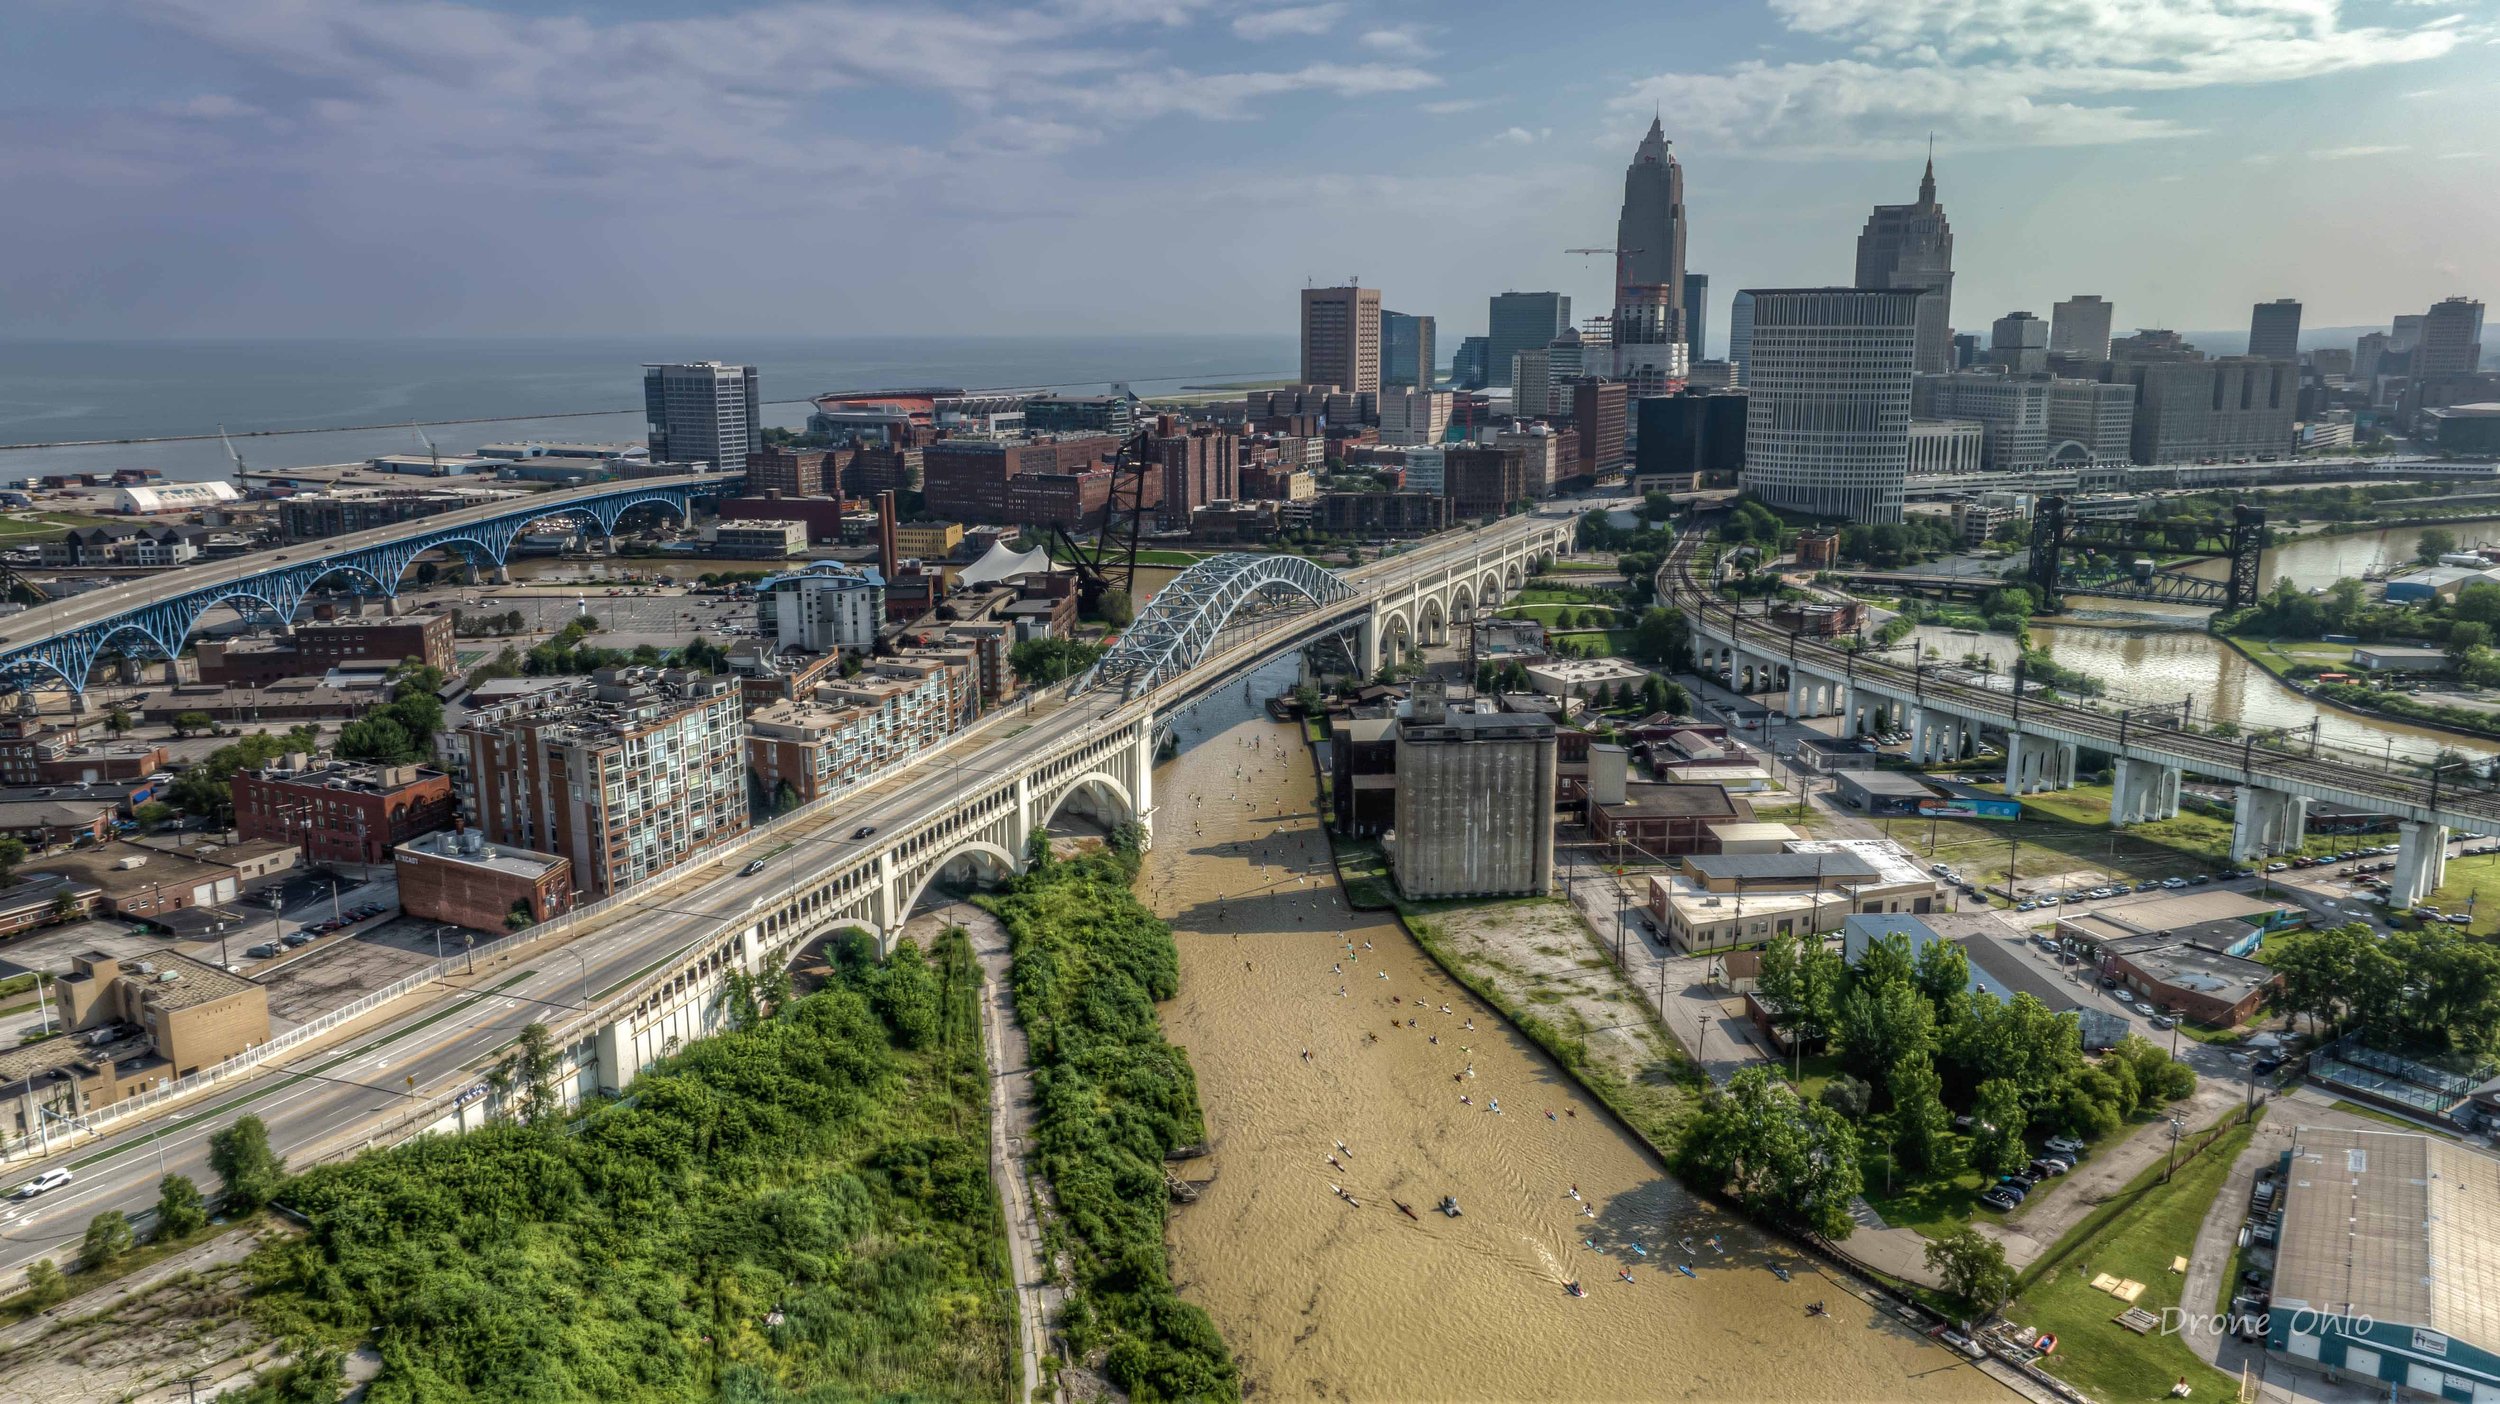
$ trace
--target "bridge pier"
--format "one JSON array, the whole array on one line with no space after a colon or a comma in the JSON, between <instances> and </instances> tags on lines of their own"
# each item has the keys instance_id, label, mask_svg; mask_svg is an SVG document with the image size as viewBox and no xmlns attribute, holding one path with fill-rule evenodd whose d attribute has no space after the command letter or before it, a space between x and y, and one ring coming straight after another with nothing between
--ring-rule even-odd
<instances>
[{"instance_id":1,"label":"bridge pier","mask_svg":"<svg viewBox=\"0 0 2500 1404\"><path fill-rule=\"evenodd\" d=\"M2444 885L2448 840L2448 832L2445 826L2425 821L2400 823L2399 850L2388 896L2391 908L2410 908Z\"/></svg>"},{"instance_id":2,"label":"bridge pier","mask_svg":"<svg viewBox=\"0 0 2500 1404\"><path fill-rule=\"evenodd\" d=\"M2077 762L2077 746L2009 730L2007 734L2006 760L2007 793L2011 796L2069 788L2074 785Z\"/></svg>"},{"instance_id":3,"label":"bridge pier","mask_svg":"<svg viewBox=\"0 0 2500 1404\"><path fill-rule=\"evenodd\" d=\"M2180 771L2154 762L2121 757L2117 760L2111 810L2111 824L2116 827L2175 817L2178 809Z\"/></svg>"},{"instance_id":4,"label":"bridge pier","mask_svg":"<svg viewBox=\"0 0 2500 1404\"><path fill-rule=\"evenodd\" d=\"M2297 849L2304 840L2308 799L2252 785L2241 786L2235 806L2232 857L2243 862Z\"/></svg>"}]
</instances>

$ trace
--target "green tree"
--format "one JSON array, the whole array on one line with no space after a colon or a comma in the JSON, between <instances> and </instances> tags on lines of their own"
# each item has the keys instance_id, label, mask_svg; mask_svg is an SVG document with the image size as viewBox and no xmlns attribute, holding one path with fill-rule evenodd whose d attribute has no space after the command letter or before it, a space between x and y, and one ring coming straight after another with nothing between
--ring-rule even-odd
<instances>
[{"instance_id":1,"label":"green tree","mask_svg":"<svg viewBox=\"0 0 2500 1404\"><path fill-rule=\"evenodd\" d=\"M0 836L0 885L6 885L13 877L16 870L27 858L28 852L23 841L13 836Z\"/></svg>"},{"instance_id":2,"label":"green tree","mask_svg":"<svg viewBox=\"0 0 2500 1404\"><path fill-rule=\"evenodd\" d=\"M2445 528L2432 527L2422 530L2417 539L2416 550L2416 559L2425 564L2434 563L2440 556L2457 552L2457 538L2453 532Z\"/></svg>"},{"instance_id":3,"label":"green tree","mask_svg":"<svg viewBox=\"0 0 2500 1404\"><path fill-rule=\"evenodd\" d=\"M1893 1107L1891 1117L1895 1146L1902 1159L1916 1169L1945 1170L1950 1152L1950 1115L1942 1100L1943 1084L1931 1057L1922 1052L1908 1057L1895 1064L1887 1081Z\"/></svg>"},{"instance_id":4,"label":"green tree","mask_svg":"<svg viewBox=\"0 0 2500 1404\"><path fill-rule=\"evenodd\" d=\"M1858 985L1879 989L1911 983L1917 961L1908 936L1900 932L1888 932L1866 944L1854 973Z\"/></svg>"},{"instance_id":5,"label":"green tree","mask_svg":"<svg viewBox=\"0 0 2500 1404\"><path fill-rule=\"evenodd\" d=\"M47 1306L62 1299L68 1291L66 1280L52 1259L47 1257L35 1260L27 1269L26 1290L31 1304L37 1307Z\"/></svg>"},{"instance_id":6,"label":"green tree","mask_svg":"<svg viewBox=\"0 0 2500 1404\"><path fill-rule=\"evenodd\" d=\"M2020 1088L2008 1079L1993 1079L1979 1084L1971 1113L1972 1163L1985 1173L1997 1176L2020 1169L2031 1158L2024 1137L2028 1124Z\"/></svg>"},{"instance_id":7,"label":"green tree","mask_svg":"<svg viewBox=\"0 0 2500 1404\"><path fill-rule=\"evenodd\" d=\"M934 1040L939 1022L941 1003L937 980L919 946L904 939L877 972L871 983L871 1003L890 1029L898 1046L910 1049L927 1048Z\"/></svg>"},{"instance_id":8,"label":"green tree","mask_svg":"<svg viewBox=\"0 0 2500 1404\"><path fill-rule=\"evenodd\" d=\"M145 831L153 833L176 816L172 807L159 801L152 800L137 806L132 815Z\"/></svg>"},{"instance_id":9,"label":"green tree","mask_svg":"<svg viewBox=\"0 0 2500 1404\"><path fill-rule=\"evenodd\" d=\"M70 891L65 889L56 894L49 908L50 919L56 923L64 923L78 918L82 912L82 902Z\"/></svg>"},{"instance_id":10,"label":"green tree","mask_svg":"<svg viewBox=\"0 0 2500 1404\"><path fill-rule=\"evenodd\" d=\"M1115 588L1104 590L1097 607L1097 615L1105 623L1114 628L1124 628L1132 621L1134 609L1129 592Z\"/></svg>"},{"instance_id":11,"label":"green tree","mask_svg":"<svg viewBox=\"0 0 2500 1404\"><path fill-rule=\"evenodd\" d=\"M2461 661L2473 653L2489 651L2494 636L2492 626L2478 622L2464 621L2451 624L2446 643L2446 650L2450 658Z\"/></svg>"},{"instance_id":12,"label":"green tree","mask_svg":"<svg viewBox=\"0 0 2500 1404\"><path fill-rule=\"evenodd\" d=\"M91 1271L109 1266L135 1247L135 1235L125 1214L119 1210L106 1210L95 1215L90 1221L83 1236L79 1260L82 1267Z\"/></svg>"},{"instance_id":13,"label":"green tree","mask_svg":"<svg viewBox=\"0 0 2500 1404\"><path fill-rule=\"evenodd\" d=\"M1940 1018L1947 1017L1969 985L1969 961L1966 951L1956 942L1937 940L1929 943L1919 951L1914 977L1915 983L1934 1007Z\"/></svg>"},{"instance_id":14,"label":"green tree","mask_svg":"<svg viewBox=\"0 0 2500 1404\"><path fill-rule=\"evenodd\" d=\"M533 1021L521 1030L514 1051L507 1057L513 1085L519 1089L518 1119L533 1125L554 1125L563 1106L554 1081L559 1062L549 1029L542 1023Z\"/></svg>"},{"instance_id":15,"label":"green tree","mask_svg":"<svg viewBox=\"0 0 2500 1404\"><path fill-rule=\"evenodd\" d=\"M1922 992L1906 978L1876 985L1861 979L1842 1002L1837 1031L1852 1063L1874 1079L1887 1080L1892 1069L1911 1056L1926 1054L1934 1045L1935 1013Z\"/></svg>"},{"instance_id":16,"label":"green tree","mask_svg":"<svg viewBox=\"0 0 2500 1404\"><path fill-rule=\"evenodd\" d=\"M1689 623L1681 611L1660 606L1652 606L1642 611L1634 627L1631 651L1637 660L1679 671L1687 670L1692 666Z\"/></svg>"},{"instance_id":17,"label":"green tree","mask_svg":"<svg viewBox=\"0 0 2500 1404\"><path fill-rule=\"evenodd\" d=\"M1837 1073L1821 1090L1816 1100L1852 1123L1863 1121L1871 1109L1872 1091L1870 1084L1846 1073Z\"/></svg>"},{"instance_id":18,"label":"green tree","mask_svg":"<svg viewBox=\"0 0 2500 1404\"><path fill-rule=\"evenodd\" d=\"M1946 1237L1926 1243L1924 1251L1925 1264L1937 1276L1945 1291L1969 1310L1971 1320L1986 1320L2012 1295L2017 1280L2000 1243L1965 1224Z\"/></svg>"},{"instance_id":19,"label":"green tree","mask_svg":"<svg viewBox=\"0 0 2500 1404\"><path fill-rule=\"evenodd\" d=\"M377 713L348 723L342 728L336 751L342 758L384 765L401 765L416 760L419 754L415 743L403 726L391 717Z\"/></svg>"},{"instance_id":20,"label":"green tree","mask_svg":"<svg viewBox=\"0 0 2500 1404\"><path fill-rule=\"evenodd\" d=\"M1019 642L1009 652L1009 662L1020 681L1027 687L1045 687L1081 673L1092 666L1105 650L1103 645L1062 638L1044 637Z\"/></svg>"},{"instance_id":21,"label":"green tree","mask_svg":"<svg viewBox=\"0 0 2500 1404\"><path fill-rule=\"evenodd\" d=\"M285 1180L284 1161L270 1147L266 1127L258 1116L247 1113L211 1136L209 1142L209 1166L219 1178L225 1209L236 1215L252 1213L274 1197Z\"/></svg>"},{"instance_id":22,"label":"green tree","mask_svg":"<svg viewBox=\"0 0 2500 1404\"><path fill-rule=\"evenodd\" d=\"M203 1196L191 1179L180 1174L166 1174L160 1181L160 1194L156 1211L156 1225L159 1236L178 1239L189 1236L207 1225L208 1215Z\"/></svg>"},{"instance_id":23,"label":"green tree","mask_svg":"<svg viewBox=\"0 0 2500 1404\"><path fill-rule=\"evenodd\" d=\"M1769 1066L1753 1064L1707 1092L1687 1131L1679 1156L1680 1167L1693 1178L1731 1193L1749 1212L1764 1219L1791 1224L1837 1242L1855 1229L1849 1203L1861 1190L1856 1129L1830 1108L1807 1102Z\"/></svg>"},{"instance_id":24,"label":"green tree","mask_svg":"<svg viewBox=\"0 0 2500 1404\"><path fill-rule=\"evenodd\" d=\"M214 718L207 713L194 710L180 713L173 718L171 723L177 738L186 738L194 733L213 732L216 725Z\"/></svg>"},{"instance_id":25,"label":"green tree","mask_svg":"<svg viewBox=\"0 0 2500 1404\"><path fill-rule=\"evenodd\" d=\"M124 734L131 730L135 724L129 714L117 705L108 712L105 722L107 731L116 736Z\"/></svg>"},{"instance_id":26,"label":"green tree","mask_svg":"<svg viewBox=\"0 0 2500 1404\"><path fill-rule=\"evenodd\" d=\"M1794 934L1772 938L1762 953L1756 993L1773 1013L1774 1023L1799 1045L1822 1038L1833 1026L1848 973L1841 955L1826 948L1820 936Z\"/></svg>"}]
</instances>

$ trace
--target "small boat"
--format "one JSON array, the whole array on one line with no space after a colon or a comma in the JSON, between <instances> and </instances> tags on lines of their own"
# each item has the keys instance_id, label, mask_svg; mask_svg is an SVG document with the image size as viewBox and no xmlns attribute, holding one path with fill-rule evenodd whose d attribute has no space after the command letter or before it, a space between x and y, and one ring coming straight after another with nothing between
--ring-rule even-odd
<instances>
[{"instance_id":1,"label":"small boat","mask_svg":"<svg viewBox=\"0 0 2500 1404\"><path fill-rule=\"evenodd\" d=\"M1621 1280L1627 1283L1631 1283L1635 1280L1632 1273L1629 1269L1624 1269L1619 1271L1619 1276Z\"/></svg>"},{"instance_id":2,"label":"small boat","mask_svg":"<svg viewBox=\"0 0 2500 1404\"><path fill-rule=\"evenodd\" d=\"M1770 1269L1780 1281L1787 1282L1791 1280L1791 1273L1783 1266L1774 1263Z\"/></svg>"},{"instance_id":3,"label":"small boat","mask_svg":"<svg viewBox=\"0 0 2500 1404\"><path fill-rule=\"evenodd\" d=\"M1685 1252L1690 1253L1695 1252L1695 1244L1692 1238L1687 1236L1679 1239L1679 1245Z\"/></svg>"},{"instance_id":4,"label":"small boat","mask_svg":"<svg viewBox=\"0 0 2500 1404\"><path fill-rule=\"evenodd\" d=\"M1446 1217L1456 1218L1462 1216L1462 1211L1454 1196L1444 1196L1437 1207Z\"/></svg>"},{"instance_id":5,"label":"small boat","mask_svg":"<svg viewBox=\"0 0 2500 1404\"><path fill-rule=\"evenodd\" d=\"M1679 1263L1675 1265L1677 1271L1689 1278L1696 1278L1697 1275L1689 1264Z\"/></svg>"},{"instance_id":6,"label":"small boat","mask_svg":"<svg viewBox=\"0 0 2500 1404\"><path fill-rule=\"evenodd\" d=\"M1583 1242L1584 1247L1592 1251L1596 1251L1596 1246L1593 1241L1594 1238L1584 1237Z\"/></svg>"},{"instance_id":7,"label":"small boat","mask_svg":"<svg viewBox=\"0 0 2500 1404\"><path fill-rule=\"evenodd\" d=\"M1580 1283L1575 1280L1565 1283L1565 1289L1567 1294L1575 1298L1582 1298L1586 1295Z\"/></svg>"},{"instance_id":8,"label":"small boat","mask_svg":"<svg viewBox=\"0 0 2500 1404\"><path fill-rule=\"evenodd\" d=\"M1408 1204L1393 1198L1392 1203L1399 1211L1411 1219L1419 1221L1419 1218Z\"/></svg>"},{"instance_id":9,"label":"small boat","mask_svg":"<svg viewBox=\"0 0 2500 1404\"><path fill-rule=\"evenodd\" d=\"M1645 1258L1647 1255L1647 1251L1644 1245L1636 1242L1629 1245L1632 1252L1641 1257Z\"/></svg>"}]
</instances>

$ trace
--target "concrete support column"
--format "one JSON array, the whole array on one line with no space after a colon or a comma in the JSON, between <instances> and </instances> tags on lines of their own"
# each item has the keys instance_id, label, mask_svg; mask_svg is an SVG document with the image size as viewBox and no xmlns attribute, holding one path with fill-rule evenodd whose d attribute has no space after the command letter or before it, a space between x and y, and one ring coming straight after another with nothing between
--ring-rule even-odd
<instances>
[{"instance_id":1,"label":"concrete support column","mask_svg":"<svg viewBox=\"0 0 2500 1404\"><path fill-rule=\"evenodd\" d=\"M1792 676L1786 690L1785 710L1792 721L1803 717L1806 713L1807 701L1807 689L1801 677Z\"/></svg>"},{"instance_id":2,"label":"concrete support column","mask_svg":"<svg viewBox=\"0 0 2500 1404\"><path fill-rule=\"evenodd\" d=\"M2006 733L2005 758L2006 794L2017 797L2030 792L2033 785L2034 743L2017 730Z\"/></svg>"},{"instance_id":3,"label":"concrete support column","mask_svg":"<svg viewBox=\"0 0 2500 1404\"><path fill-rule=\"evenodd\" d=\"M1927 714L1924 709L1914 707L1910 714L1911 739L1907 753L1912 763L1925 764L1929 742Z\"/></svg>"},{"instance_id":4,"label":"concrete support column","mask_svg":"<svg viewBox=\"0 0 2500 1404\"><path fill-rule=\"evenodd\" d=\"M2243 785L2236 796L2231 852L2234 859L2243 862L2268 854L2282 796L2252 785Z\"/></svg>"},{"instance_id":5,"label":"concrete support column","mask_svg":"<svg viewBox=\"0 0 2500 1404\"><path fill-rule=\"evenodd\" d=\"M2173 816L2176 812L2177 772L2153 762L2120 757L2117 762L2112 809L2112 824L2119 827Z\"/></svg>"},{"instance_id":6,"label":"concrete support column","mask_svg":"<svg viewBox=\"0 0 2500 1404\"><path fill-rule=\"evenodd\" d=\"M2400 824L2399 850L2388 896L2391 907L2402 908L2415 906L2443 884L2448 834L2445 826L2427 822L2408 822Z\"/></svg>"},{"instance_id":7,"label":"concrete support column","mask_svg":"<svg viewBox=\"0 0 2500 1404\"><path fill-rule=\"evenodd\" d=\"M2061 743L2056 748L2056 788L2069 789L2075 787L2078 763L2078 747L2072 743Z\"/></svg>"},{"instance_id":8,"label":"concrete support column","mask_svg":"<svg viewBox=\"0 0 2500 1404\"><path fill-rule=\"evenodd\" d=\"M2158 819L2175 818L2179 812L2182 774L2176 767L2160 767L2158 797L2153 818Z\"/></svg>"},{"instance_id":9,"label":"concrete support column","mask_svg":"<svg viewBox=\"0 0 2500 1404\"><path fill-rule=\"evenodd\" d=\"M2307 816L2312 802L2308 797L2286 795L2281 828L2277 836L2276 852L2296 852L2305 844Z\"/></svg>"}]
</instances>

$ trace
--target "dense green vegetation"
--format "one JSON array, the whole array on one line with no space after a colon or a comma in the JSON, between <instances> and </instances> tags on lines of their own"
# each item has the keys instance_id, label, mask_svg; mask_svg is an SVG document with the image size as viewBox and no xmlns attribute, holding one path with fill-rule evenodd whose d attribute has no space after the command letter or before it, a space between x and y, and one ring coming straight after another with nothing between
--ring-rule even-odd
<instances>
[{"instance_id":1,"label":"dense green vegetation","mask_svg":"<svg viewBox=\"0 0 2500 1404\"><path fill-rule=\"evenodd\" d=\"M368 1341L383 1361L367 1397L382 1404L422 1400L1003 1398L1011 1394L1012 1319L1000 1212L987 1176L985 1078L974 1007L978 976L962 933L952 932L926 962L914 951L880 967L863 936L839 948L827 988L749 1015L641 1076L628 1098L569 1121L541 1091L544 1063L519 1060L525 1118L453 1137L433 1137L313 1170L285 1186L277 1201L310 1221L308 1234L264 1248L253 1263L262 1322L309 1354ZM332 1396L283 1393L273 1378L264 1398Z\"/></svg>"},{"instance_id":2,"label":"dense green vegetation","mask_svg":"<svg viewBox=\"0 0 2500 1404\"><path fill-rule=\"evenodd\" d=\"M1027 687L1042 687L1064 680L1090 668L1106 649L1104 645L1068 639L1044 637L1017 643L1010 651L1009 662L1018 679Z\"/></svg>"},{"instance_id":3,"label":"dense green vegetation","mask_svg":"<svg viewBox=\"0 0 2500 1404\"><path fill-rule=\"evenodd\" d=\"M409 659L391 671L392 700L343 726L337 748L339 757L388 765L406 764L432 755L432 739L441 726L445 708L437 695L446 680L441 670Z\"/></svg>"},{"instance_id":4,"label":"dense green vegetation","mask_svg":"<svg viewBox=\"0 0 2500 1404\"><path fill-rule=\"evenodd\" d=\"M216 750L179 774L169 788L169 798L188 814L205 817L220 826L232 823L231 779L240 770L260 768L287 754L310 754L317 749L318 728L302 724L280 735L260 731Z\"/></svg>"},{"instance_id":5,"label":"dense green vegetation","mask_svg":"<svg viewBox=\"0 0 2500 1404\"><path fill-rule=\"evenodd\" d=\"M1205 1311L1180 1299L1169 1277L1163 1234L1169 1200L1162 1167L1167 1152L1202 1141L1205 1134L1193 1071L1184 1052L1164 1040L1154 1004L1177 993L1179 955L1169 930L1132 893L1137 859L1133 844L1055 863L1041 847L1032 868L986 901L1011 933L1016 1005L1031 1042L1036 1104L1033 1165L1060 1210L1047 1229L1052 1251L1073 1263L1075 1281L1068 1314L1067 1339L1080 1358L1100 1357L1109 1378L1138 1401L1236 1398L1240 1387L1234 1364Z\"/></svg>"},{"instance_id":6,"label":"dense green vegetation","mask_svg":"<svg viewBox=\"0 0 2500 1404\"><path fill-rule=\"evenodd\" d=\"M2265 960L2283 975L2276 1002L2281 1010L2309 1017L2315 1025L2358 1031L2376 1047L2436 1054L2453 1053L2475 1061L2500 1052L2500 947L2445 926L2395 931L2381 939L2365 925L2351 924L2318 931L2277 936L2268 943Z\"/></svg>"}]
</instances>

